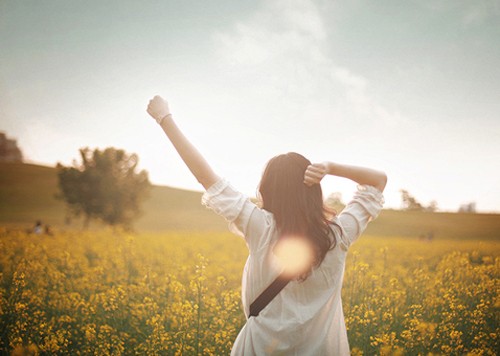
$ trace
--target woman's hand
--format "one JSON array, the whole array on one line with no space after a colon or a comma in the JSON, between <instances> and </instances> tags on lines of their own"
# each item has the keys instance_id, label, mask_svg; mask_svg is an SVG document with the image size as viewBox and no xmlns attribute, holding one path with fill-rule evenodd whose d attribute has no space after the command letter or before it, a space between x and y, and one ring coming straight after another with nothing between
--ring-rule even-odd
<instances>
[{"instance_id":1,"label":"woman's hand","mask_svg":"<svg viewBox=\"0 0 500 356\"><path fill-rule=\"evenodd\" d=\"M319 184L324 177L328 174L328 168L326 164L324 163L315 163L308 166L305 172L304 178L304 182L307 186L311 186L315 184Z\"/></svg>"},{"instance_id":2,"label":"woman's hand","mask_svg":"<svg viewBox=\"0 0 500 356\"><path fill-rule=\"evenodd\" d=\"M161 123L161 120L170 114L168 103L166 100L159 96L155 96L154 98L149 101L149 106L148 104L147 112L159 123Z\"/></svg>"}]
</instances>

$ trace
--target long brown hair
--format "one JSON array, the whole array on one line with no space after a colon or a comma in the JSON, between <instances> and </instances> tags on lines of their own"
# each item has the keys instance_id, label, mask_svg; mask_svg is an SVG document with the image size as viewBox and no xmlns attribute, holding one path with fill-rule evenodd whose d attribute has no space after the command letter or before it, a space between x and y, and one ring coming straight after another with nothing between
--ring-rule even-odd
<instances>
[{"instance_id":1,"label":"long brown hair","mask_svg":"<svg viewBox=\"0 0 500 356\"><path fill-rule=\"evenodd\" d=\"M268 163L265 169L260 183L259 190L262 199L263 209L273 213L280 238L291 235L301 236L309 241L313 248L314 259L308 272L300 276L302 280L306 279L313 268L319 266L325 258L327 252L336 246L336 240L330 224L332 224L326 217L321 186L317 184L310 186L304 185L304 175L310 161L298 153L291 152L273 157Z\"/></svg>"}]
</instances>

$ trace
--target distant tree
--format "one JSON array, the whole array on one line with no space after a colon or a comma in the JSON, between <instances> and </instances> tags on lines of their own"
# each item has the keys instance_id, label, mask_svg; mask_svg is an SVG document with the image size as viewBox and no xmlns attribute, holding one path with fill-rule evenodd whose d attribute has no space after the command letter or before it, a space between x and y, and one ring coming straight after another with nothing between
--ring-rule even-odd
<instances>
[{"instance_id":1,"label":"distant tree","mask_svg":"<svg viewBox=\"0 0 500 356\"><path fill-rule=\"evenodd\" d=\"M17 141L13 139L9 139L4 132L0 132L0 162L23 162L23 156L21 151L17 144Z\"/></svg>"},{"instance_id":2,"label":"distant tree","mask_svg":"<svg viewBox=\"0 0 500 356\"><path fill-rule=\"evenodd\" d=\"M426 208L425 206L425 211L432 212L436 212L438 209L438 205L437 201L433 200L432 200Z\"/></svg>"},{"instance_id":3,"label":"distant tree","mask_svg":"<svg viewBox=\"0 0 500 356\"><path fill-rule=\"evenodd\" d=\"M340 212L345 206L345 205L342 200L342 194L339 192L333 192L325 199L324 203L326 207L334 211L335 212Z\"/></svg>"},{"instance_id":4,"label":"distant tree","mask_svg":"<svg viewBox=\"0 0 500 356\"><path fill-rule=\"evenodd\" d=\"M402 203L402 209L405 210L420 211L424 210L424 208L412 195L411 196L407 190L400 190Z\"/></svg>"},{"instance_id":5,"label":"distant tree","mask_svg":"<svg viewBox=\"0 0 500 356\"><path fill-rule=\"evenodd\" d=\"M81 163L73 162L73 166L66 167L59 163L57 167L60 192L59 198L64 200L72 213L77 216L83 215L86 228L92 219L98 219L111 226L122 226L127 229L131 227L132 220L140 214L140 203L147 195L151 186L146 171L136 172L139 157L135 154L128 154L123 150L112 148L90 150L88 147L79 150L81 158Z\"/></svg>"},{"instance_id":6,"label":"distant tree","mask_svg":"<svg viewBox=\"0 0 500 356\"><path fill-rule=\"evenodd\" d=\"M457 211L464 213L476 213L476 203L474 202L470 202L465 204L460 205L459 210Z\"/></svg>"}]
</instances>

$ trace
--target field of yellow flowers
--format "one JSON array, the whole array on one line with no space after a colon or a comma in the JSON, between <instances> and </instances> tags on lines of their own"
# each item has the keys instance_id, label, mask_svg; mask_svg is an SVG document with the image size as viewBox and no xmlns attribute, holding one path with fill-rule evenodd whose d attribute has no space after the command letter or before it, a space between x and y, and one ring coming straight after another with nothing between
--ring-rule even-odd
<instances>
[{"instance_id":1,"label":"field of yellow flowers","mask_svg":"<svg viewBox=\"0 0 500 356\"><path fill-rule=\"evenodd\" d=\"M151 235L132 235L110 232L69 232L38 236L0 229L0 354L146 355L226 355L245 319L240 305L240 277L247 253L245 245L240 239L229 234L203 233L170 233ZM459 241L440 241L424 242L411 239L364 237L352 247L346 268L342 301L353 355L396 354L496 355L500 348L499 334L500 316L500 246L497 242Z\"/></svg>"}]
</instances>

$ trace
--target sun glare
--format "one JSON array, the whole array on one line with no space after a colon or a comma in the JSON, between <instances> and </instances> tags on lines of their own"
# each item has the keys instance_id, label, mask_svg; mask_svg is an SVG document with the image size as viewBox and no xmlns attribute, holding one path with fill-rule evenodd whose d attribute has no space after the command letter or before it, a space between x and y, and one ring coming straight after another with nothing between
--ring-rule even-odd
<instances>
[{"instance_id":1,"label":"sun glare","mask_svg":"<svg viewBox=\"0 0 500 356\"><path fill-rule=\"evenodd\" d=\"M290 276L298 276L307 271L310 267L314 258L313 248L308 240L304 238L293 236L295 237L282 237L275 247L274 252L279 262L284 269L285 273Z\"/></svg>"}]
</instances>

